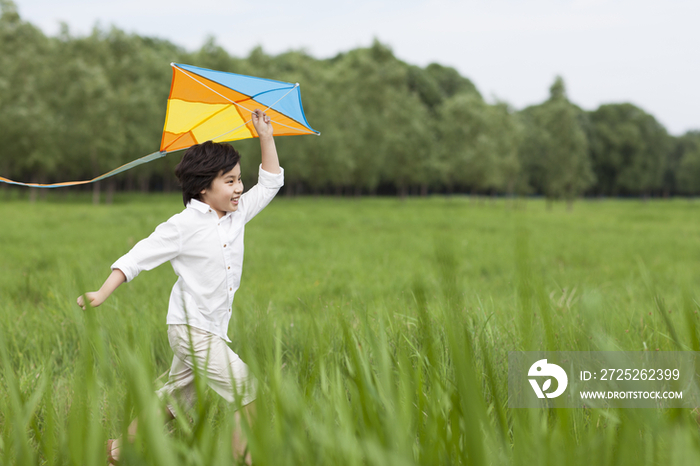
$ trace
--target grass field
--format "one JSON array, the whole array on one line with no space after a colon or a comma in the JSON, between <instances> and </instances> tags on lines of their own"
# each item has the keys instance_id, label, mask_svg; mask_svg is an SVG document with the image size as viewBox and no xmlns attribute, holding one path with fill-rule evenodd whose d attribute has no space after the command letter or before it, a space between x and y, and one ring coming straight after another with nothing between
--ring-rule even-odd
<instances>
[{"instance_id":1,"label":"grass field","mask_svg":"<svg viewBox=\"0 0 700 466\"><path fill-rule=\"evenodd\" d=\"M561 204L548 211L543 201L476 200L440 197L421 199L278 198L247 227L244 272L229 333L234 348L259 378L258 419L249 432L255 464L427 464L531 464L634 465L699 464L700 434L693 410L571 409L527 410L507 408L507 354L514 350L586 351L591 350L700 350L698 323L698 285L700 277L700 204L692 201L581 200L570 213ZM3 464L104 464L104 442L124 431L130 418L139 412L142 424L136 443L124 450L125 464L230 464L231 409L206 390L193 411L163 428L154 392L172 358L165 327L168 295L176 277L167 263L123 286L100 308L82 312L74 303L79 293L98 289L116 259L182 207L180 197L123 195L112 205L93 206L81 198L54 198L33 204L14 199L0 204L0 432L0 454Z\"/></svg>"}]
</instances>

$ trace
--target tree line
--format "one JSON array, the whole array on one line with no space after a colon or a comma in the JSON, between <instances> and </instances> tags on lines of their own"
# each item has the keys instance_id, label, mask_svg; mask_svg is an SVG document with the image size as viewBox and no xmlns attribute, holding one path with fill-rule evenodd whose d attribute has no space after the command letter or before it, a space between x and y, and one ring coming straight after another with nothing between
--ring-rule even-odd
<instances>
[{"instance_id":1,"label":"tree line","mask_svg":"<svg viewBox=\"0 0 700 466\"><path fill-rule=\"evenodd\" d=\"M517 111L504 102L488 103L469 79L460 75L455 69L435 63L422 68L397 59L389 48L379 42L325 59L317 59L299 50L272 56L257 47L246 57L233 57L211 38L197 51L188 51L166 40L126 33L116 28L94 28L89 36L74 36L66 26L53 38L20 17L11 0L0 0L0 177L43 183L91 178L158 149L171 77L170 62L186 63L202 67L301 83L304 107L309 123L323 135L279 138L278 146L286 173L286 194L329 193L353 195L386 193L402 195L435 193L532 194L571 201L579 196L649 196L692 195L700 193L700 131L691 131L679 137L672 136L652 115L630 103L609 103L589 112L569 101L563 80L556 77L546 101ZM180 158L177 153L94 185L95 191L136 190L176 190L173 168ZM255 140L233 143L243 154L243 179L255 180L258 156Z\"/></svg>"}]
</instances>

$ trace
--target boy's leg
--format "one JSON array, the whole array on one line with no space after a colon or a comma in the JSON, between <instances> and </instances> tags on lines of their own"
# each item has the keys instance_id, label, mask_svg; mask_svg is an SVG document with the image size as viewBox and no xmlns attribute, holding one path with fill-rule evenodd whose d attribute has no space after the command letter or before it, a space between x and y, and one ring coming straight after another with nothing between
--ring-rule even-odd
<instances>
[{"instance_id":1,"label":"boy's leg","mask_svg":"<svg viewBox=\"0 0 700 466\"><path fill-rule=\"evenodd\" d=\"M171 396L176 398L187 408L192 405L195 392L193 384L194 378L194 373L190 367L177 357L177 351L172 362L168 381L161 389L156 392L159 398L169 397ZM109 455L111 459L118 460L120 455L120 449L123 439L119 438L110 441L109 448ZM127 441L133 442L138 429L138 417L132 421L127 430ZM164 417L167 422L173 419L175 411L172 406L168 404L165 408ZM177 339L169 327L168 334L171 347L175 352L173 344L177 343Z\"/></svg>"},{"instance_id":2,"label":"boy's leg","mask_svg":"<svg viewBox=\"0 0 700 466\"><path fill-rule=\"evenodd\" d=\"M249 451L246 455L247 443L247 439L241 425L241 417L244 416L249 426L254 422L255 414L255 403L254 401L241 408L234 413L234 428L232 434L232 449L235 459L244 459L246 464L251 464L252 460Z\"/></svg>"},{"instance_id":3,"label":"boy's leg","mask_svg":"<svg viewBox=\"0 0 700 466\"><path fill-rule=\"evenodd\" d=\"M185 325L169 325L168 334L170 345L175 354L168 381L164 387L157 392L160 397L172 395L189 408L196 395L194 384L194 373L195 365L206 378L208 385L229 403L235 403L243 407L235 412L232 442L234 455L238 458L242 456L247 445L240 423L240 416L244 415L249 424L253 422L255 409L253 402L256 396L256 381L254 376L249 373L247 365L231 350L223 339L206 331ZM250 453L245 460L250 463Z\"/></svg>"},{"instance_id":4,"label":"boy's leg","mask_svg":"<svg viewBox=\"0 0 700 466\"><path fill-rule=\"evenodd\" d=\"M206 376L207 384L229 403L235 403L239 406L245 406L256 399L256 379L249 371L247 366L236 353L231 350L223 339L206 331L184 325L170 325L174 332L169 331L169 335L175 355L192 373L191 378L184 378L176 384L182 393L193 386L195 364L201 373ZM172 381L173 377L171 368L171 379L168 384Z\"/></svg>"},{"instance_id":5,"label":"boy's leg","mask_svg":"<svg viewBox=\"0 0 700 466\"><path fill-rule=\"evenodd\" d=\"M174 331L168 335L172 337L171 344L176 356L193 371L195 362L201 373L206 376L207 384L223 398L230 403L234 403L242 407L234 413L234 427L232 435L232 445L234 456L241 459L246 449L247 443L241 425L241 416L245 416L249 426L254 420L256 391L256 379L249 371L247 366L236 353L231 350L223 339L206 331L191 327L179 326L172 326ZM250 453L244 460L250 463Z\"/></svg>"},{"instance_id":6,"label":"boy's leg","mask_svg":"<svg viewBox=\"0 0 700 466\"><path fill-rule=\"evenodd\" d=\"M111 441L109 445L109 455L113 460L118 461L120 456L120 450L122 442L122 438L118 438ZM132 421L127 430L127 436L128 434L127 442L133 442L137 433L138 427L138 417ZM175 418L171 411L167 406L164 414L167 422Z\"/></svg>"}]
</instances>

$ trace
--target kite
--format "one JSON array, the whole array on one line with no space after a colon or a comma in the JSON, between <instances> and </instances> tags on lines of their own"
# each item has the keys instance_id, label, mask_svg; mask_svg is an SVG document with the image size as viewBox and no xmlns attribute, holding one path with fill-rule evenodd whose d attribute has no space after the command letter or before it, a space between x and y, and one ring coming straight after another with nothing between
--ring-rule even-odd
<instances>
[{"instance_id":1,"label":"kite","mask_svg":"<svg viewBox=\"0 0 700 466\"><path fill-rule=\"evenodd\" d=\"M173 74L160 150L126 164L90 180L44 184L16 182L0 176L0 182L17 185L41 188L55 188L92 183L115 175L137 166L205 141L222 142L258 137L250 116L255 109L264 109L270 118L274 136L281 136L310 134L321 135L309 126L302 107L299 83L295 84L243 75L206 69L189 65L171 63Z\"/></svg>"}]
</instances>

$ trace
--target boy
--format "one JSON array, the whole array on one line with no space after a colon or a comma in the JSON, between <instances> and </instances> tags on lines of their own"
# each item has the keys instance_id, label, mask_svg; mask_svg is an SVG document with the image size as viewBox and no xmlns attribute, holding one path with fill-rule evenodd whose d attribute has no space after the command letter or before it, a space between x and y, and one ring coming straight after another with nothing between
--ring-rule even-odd
<instances>
[{"instance_id":1,"label":"boy","mask_svg":"<svg viewBox=\"0 0 700 466\"><path fill-rule=\"evenodd\" d=\"M233 297L240 284L243 256L244 225L269 203L283 184L283 170L279 165L270 118L257 108L250 117L261 141L261 162L258 183L244 195L240 174L239 153L229 145L206 142L189 148L176 168L176 174L182 186L185 209L157 227L155 231L112 265L112 272L99 291L84 294L94 308L98 306L120 285L135 278L141 270L149 270L169 260L179 278L171 291L167 315L168 337L174 355L168 382L157 394L161 397L173 394L189 404L194 393L194 364L206 371L208 385L229 402L238 401L242 407L236 414L236 425L232 440L234 454L240 458L246 450L240 431L240 410L249 419L254 414L255 380L245 364L226 344ZM119 455L119 439L108 443L110 460L117 460ZM128 428L130 438L136 434L137 419ZM84 298L77 297L77 304L85 309ZM169 406L166 415L172 419L173 411Z\"/></svg>"}]
</instances>

